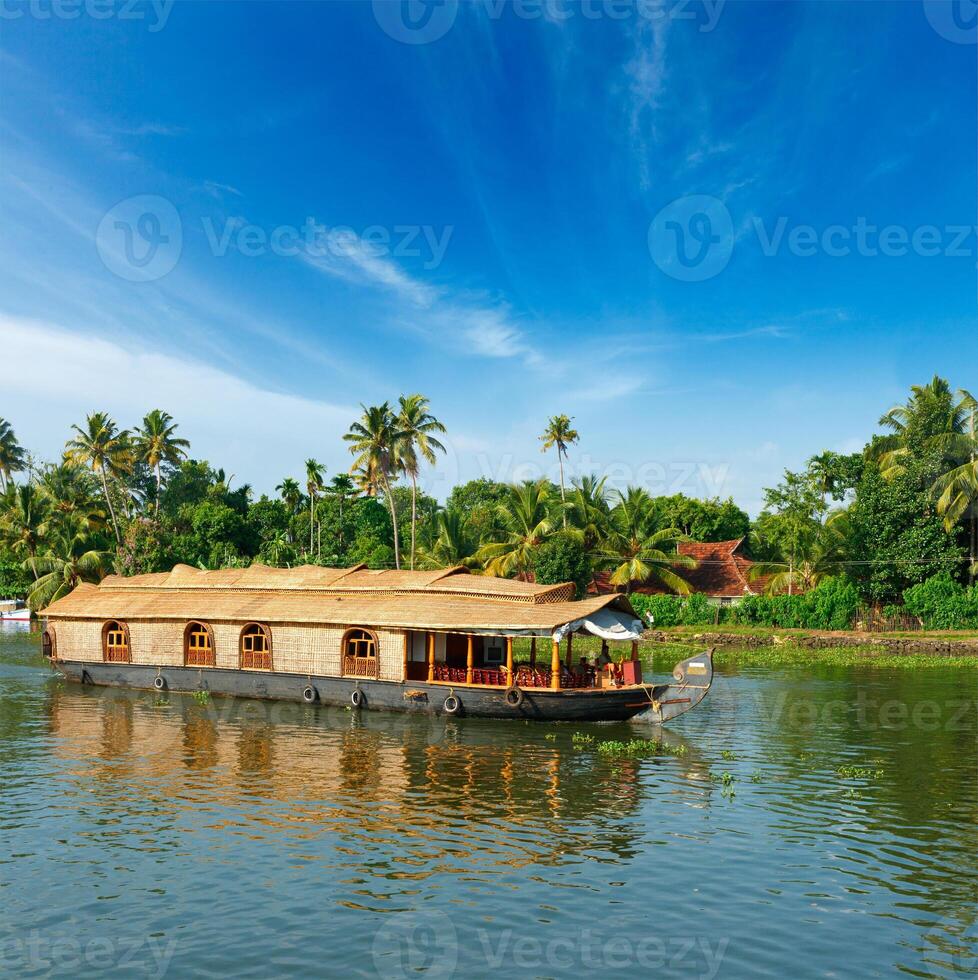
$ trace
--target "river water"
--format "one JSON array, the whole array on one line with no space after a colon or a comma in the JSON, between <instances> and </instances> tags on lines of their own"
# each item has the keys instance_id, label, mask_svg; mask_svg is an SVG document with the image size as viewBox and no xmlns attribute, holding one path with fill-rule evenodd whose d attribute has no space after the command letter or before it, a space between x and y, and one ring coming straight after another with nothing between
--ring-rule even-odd
<instances>
[{"instance_id":1,"label":"river water","mask_svg":"<svg viewBox=\"0 0 978 980\"><path fill-rule=\"evenodd\" d=\"M38 636L6 625L0 629L0 973L8 975L470 977L497 972L536 977L656 975L683 977L965 977L978 973L978 776L977 669L848 667L722 668L707 701L668 730L660 756L635 758L596 751L598 742L657 736L642 724L550 726L460 719L443 721L312 707L81 688L53 676L40 654Z\"/></svg>"}]
</instances>

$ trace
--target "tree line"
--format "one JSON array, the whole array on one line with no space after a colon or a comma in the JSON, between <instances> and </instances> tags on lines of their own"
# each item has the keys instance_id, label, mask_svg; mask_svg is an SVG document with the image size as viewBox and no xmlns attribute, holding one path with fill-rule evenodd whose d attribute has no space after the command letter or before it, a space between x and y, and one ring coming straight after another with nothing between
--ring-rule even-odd
<instances>
[{"instance_id":1,"label":"tree line","mask_svg":"<svg viewBox=\"0 0 978 980\"><path fill-rule=\"evenodd\" d=\"M133 429L122 429L107 413L97 411L72 428L60 461L39 464L19 443L9 422L0 418L0 594L26 594L37 609L84 581L97 581L109 572L132 574L165 570L180 562L204 568L304 564L434 569L461 565L483 574L551 582L574 581L580 593L596 585L628 591L651 584L676 595L689 594L688 572L697 563L679 552L680 542L747 539L757 581L771 593L808 592L829 578L845 575L868 603L898 601L904 590L938 573L973 582L978 566L978 467L976 461L975 398L936 377L882 416L881 427L860 453L823 452L765 492L765 508L754 522L731 500L652 495L643 487L612 489L600 475L587 475L565 482L564 463L580 437L568 415L553 416L541 436L541 452L555 454L560 479L508 484L480 478L454 487L443 505L418 489L422 468L439 465L446 428L420 393L364 409L342 437L351 452L350 469L327 478L326 468L314 458L306 459L302 475L284 477L273 495L256 497L250 487L192 454L171 415L154 409Z\"/></svg>"}]
</instances>

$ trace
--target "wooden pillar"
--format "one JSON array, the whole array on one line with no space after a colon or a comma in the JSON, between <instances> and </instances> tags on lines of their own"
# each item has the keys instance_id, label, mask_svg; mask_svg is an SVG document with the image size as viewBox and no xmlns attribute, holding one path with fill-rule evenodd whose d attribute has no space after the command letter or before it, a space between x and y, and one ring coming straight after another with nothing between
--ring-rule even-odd
<instances>
[{"instance_id":1,"label":"wooden pillar","mask_svg":"<svg viewBox=\"0 0 978 980\"><path fill-rule=\"evenodd\" d=\"M552 645L552 652L551 669L552 673L551 686L553 690L561 690L560 671L561 666L560 655L560 644L555 640Z\"/></svg>"},{"instance_id":2,"label":"wooden pillar","mask_svg":"<svg viewBox=\"0 0 978 980\"><path fill-rule=\"evenodd\" d=\"M567 637L567 648L566 665L569 673L573 671L573 634L569 633Z\"/></svg>"},{"instance_id":3,"label":"wooden pillar","mask_svg":"<svg viewBox=\"0 0 978 980\"><path fill-rule=\"evenodd\" d=\"M536 664L537 646L537 642L536 637L531 638L530 655L530 666L535 668Z\"/></svg>"},{"instance_id":4,"label":"wooden pillar","mask_svg":"<svg viewBox=\"0 0 978 980\"><path fill-rule=\"evenodd\" d=\"M474 655L474 639L473 635L469 634L467 640L467 665L466 682L470 685L473 681Z\"/></svg>"},{"instance_id":5,"label":"wooden pillar","mask_svg":"<svg viewBox=\"0 0 978 980\"><path fill-rule=\"evenodd\" d=\"M510 686L514 683L513 676L513 637L506 637L506 664L507 682Z\"/></svg>"},{"instance_id":6,"label":"wooden pillar","mask_svg":"<svg viewBox=\"0 0 978 980\"><path fill-rule=\"evenodd\" d=\"M638 641L632 641L631 646L631 659L634 661L638 659Z\"/></svg>"},{"instance_id":7,"label":"wooden pillar","mask_svg":"<svg viewBox=\"0 0 978 980\"><path fill-rule=\"evenodd\" d=\"M604 639L602 640L601 649L602 659L608 656L609 650L608 642Z\"/></svg>"},{"instance_id":8,"label":"wooden pillar","mask_svg":"<svg viewBox=\"0 0 978 980\"><path fill-rule=\"evenodd\" d=\"M429 683L434 681L435 647L435 634L431 631L428 635L428 681Z\"/></svg>"},{"instance_id":9,"label":"wooden pillar","mask_svg":"<svg viewBox=\"0 0 978 980\"><path fill-rule=\"evenodd\" d=\"M407 681L408 677L409 653L411 636L410 632L405 631L404 635L403 652L403 658L402 679Z\"/></svg>"}]
</instances>

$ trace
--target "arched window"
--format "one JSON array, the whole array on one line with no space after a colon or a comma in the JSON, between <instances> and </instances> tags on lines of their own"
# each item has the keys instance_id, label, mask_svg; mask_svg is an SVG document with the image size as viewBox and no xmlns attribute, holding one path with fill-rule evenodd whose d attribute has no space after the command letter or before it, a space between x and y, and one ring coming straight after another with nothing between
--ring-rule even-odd
<instances>
[{"instance_id":1,"label":"arched window","mask_svg":"<svg viewBox=\"0 0 978 980\"><path fill-rule=\"evenodd\" d=\"M355 628L347 631L342 639L343 675L350 676L376 678L378 674L377 639L374 633L362 628Z\"/></svg>"},{"instance_id":2,"label":"arched window","mask_svg":"<svg viewBox=\"0 0 978 980\"><path fill-rule=\"evenodd\" d=\"M240 644L240 666L244 669L257 669L272 670L272 660L271 632L267 625L253 623L245 626L241 633Z\"/></svg>"},{"instance_id":3,"label":"arched window","mask_svg":"<svg viewBox=\"0 0 978 980\"><path fill-rule=\"evenodd\" d=\"M195 621L188 624L184 634L184 662L186 666L212 667L216 665L214 636L211 627L204 623Z\"/></svg>"},{"instance_id":4,"label":"arched window","mask_svg":"<svg viewBox=\"0 0 978 980\"><path fill-rule=\"evenodd\" d=\"M102 635L103 657L104 662L131 663L130 640L128 625L119 621L109 621L103 626Z\"/></svg>"},{"instance_id":5,"label":"arched window","mask_svg":"<svg viewBox=\"0 0 978 980\"><path fill-rule=\"evenodd\" d=\"M56 634L53 626L48 626L44 631L42 635L42 650L45 657L52 660L57 660L57 643Z\"/></svg>"}]
</instances>

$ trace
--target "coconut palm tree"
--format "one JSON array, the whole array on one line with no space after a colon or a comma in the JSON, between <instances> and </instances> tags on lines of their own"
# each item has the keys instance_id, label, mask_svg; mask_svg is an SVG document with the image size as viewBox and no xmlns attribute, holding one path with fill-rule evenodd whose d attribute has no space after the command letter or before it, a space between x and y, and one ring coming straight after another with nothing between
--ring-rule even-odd
<instances>
[{"instance_id":1,"label":"coconut palm tree","mask_svg":"<svg viewBox=\"0 0 978 980\"><path fill-rule=\"evenodd\" d=\"M955 434L944 440L945 449L956 464L935 481L931 491L937 498L937 510L943 519L945 528L949 533L967 516L969 520L969 580L973 584L978 573L978 434L977 430L978 400L966 390L961 389L959 406L967 413L967 430L961 434Z\"/></svg>"},{"instance_id":2,"label":"coconut palm tree","mask_svg":"<svg viewBox=\"0 0 978 980\"><path fill-rule=\"evenodd\" d=\"M653 580L682 595L689 595L692 586L675 569L696 567L695 559L678 553L678 544L685 537L677 528L657 528L654 501L645 490L639 487L629 487L626 494L618 493L619 500L611 513L611 529L606 543L599 554L599 564L611 571L610 584L624 588L630 593L635 585Z\"/></svg>"},{"instance_id":3,"label":"coconut palm tree","mask_svg":"<svg viewBox=\"0 0 978 980\"><path fill-rule=\"evenodd\" d=\"M107 473L128 451L127 433L119 431L114 421L105 412L94 412L87 417L85 429L76 425L71 428L77 435L67 443L66 459L89 467L99 474L104 495L109 511L117 545L121 545L121 537L108 486Z\"/></svg>"},{"instance_id":4,"label":"coconut palm tree","mask_svg":"<svg viewBox=\"0 0 978 980\"><path fill-rule=\"evenodd\" d=\"M428 411L428 399L420 394L400 396L398 422L403 438L401 450L401 468L410 479L412 492L411 535L410 569L415 569L416 524L417 520L417 479L419 472L419 457L431 465L435 465L437 452L445 452L445 446L432 434L446 432L445 426Z\"/></svg>"},{"instance_id":5,"label":"coconut palm tree","mask_svg":"<svg viewBox=\"0 0 978 980\"><path fill-rule=\"evenodd\" d=\"M323 487L323 480L325 473L325 467L314 459L306 459L306 487L309 499L310 515L310 540L309 553L312 553L314 545L314 532L315 528L314 511L318 493Z\"/></svg>"},{"instance_id":6,"label":"coconut palm tree","mask_svg":"<svg viewBox=\"0 0 978 980\"><path fill-rule=\"evenodd\" d=\"M807 536L799 541L800 549L793 554L789 561L756 562L751 567L748 577L752 582L766 577L765 592L770 595L810 591L827 578L840 574L844 570L847 544L851 537L851 528L848 511L843 509L834 512L812 537Z\"/></svg>"},{"instance_id":7,"label":"coconut palm tree","mask_svg":"<svg viewBox=\"0 0 978 980\"><path fill-rule=\"evenodd\" d=\"M298 482L291 477L287 477L279 484L275 487L291 516L295 516L302 501L302 491Z\"/></svg>"},{"instance_id":8,"label":"coconut palm tree","mask_svg":"<svg viewBox=\"0 0 978 980\"><path fill-rule=\"evenodd\" d=\"M12 473L24 471L27 463L27 455L24 449L20 446L10 425L6 420L0 417L0 493L5 492L8 484L12 481Z\"/></svg>"},{"instance_id":9,"label":"coconut palm tree","mask_svg":"<svg viewBox=\"0 0 978 980\"><path fill-rule=\"evenodd\" d=\"M479 549L478 539L469 527L466 515L457 509L450 508L437 512L435 519L435 536L430 544L419 549L419 563L422 568L429 569L450 568L460 566L476 569L480 564L476 556Z\"/></svg>"},{"instance_id":10,"label":"coconut palm tree","mask_svg":"<svg viewBox=\"0 0 978 980\"><path fill-rule=\"evenodd\" d=\"M353 423L343 438L350 443L350 450L354 457L353 469L362 471L378 482L383 489L391 513L395 561L395 567L400 570L400 551L396 507L391 487L391 478L401 469L401 454L404 442L403 433L388 402L378 406L367 407L362 404L363 412L361 419Z\"/></svg>"},{"instance_id":11,"label":"coconut palm tree","mask_svg":"<svg viewBox=\"0 0 978 980\"><path fill-rule=\"evenodd\" d=\"M5 539L11 551L24 555L27 560L35 557L47 531L48 508L45 500L34 483L26 483L22 485L10 485L6 493L0 498L0 526L3 530Z\"/></svg>"},{"instance_id":12,"label":"coconut palm tree","mask_svg":"<svg viewBox=\"0 0 978 980\"><path fill-rule=\"evenodd\" d=\"M379 483L379 479L375 471L368 467L352 467L350 471L351 478L354 482L356 489L365 496L372 498L377 496Z\"/></svg>"},{"instance_id":13,"label":"coconut palm tree","mask_svg":"<svg viewBox=\"0 0 978 980\"><path fill-rule=\"evenodd\" d=\"M549 514L552 504L549 480L529 481L508 487L506 496L497 509L501 524L498 540L484 543L475 556L484 566L487 574L499 577L526 576L531 572L535 550L555 531Z\"/></svg>"},{"instance_id":14,"label":"coconut palm tree","mask_svg":"<svg viewBox=\"0 0 978 980\"><path fill-rule=\"evenodd\" d=\"M34 612L44 608L71 591L82 582L98 583L104 576L109 556L106 552L88 548L89 540L85 520L79 515L74 515L58 535L49 554L31 558L24 562L24 567L35 575L35 583L28 595L28 604Z\"/></svg>"},{"instance_id":15,"label":"coconut palm tree","mask_svg":"<svg viewBox=\"0 0 978 980\"><path fill-rule=\"evenodd\" d=\"M350 475L341 473L333 477L328 488L328 492L337 499L339 512L339 539L341 548L345 543L345 538L343 520L343 511L345 501L356 494L356 487Z\"/></svg>"},{"instance_id":16,"label":"coconut palm tree","mask_svg":"<svg viewBox=\"0 0 978 980\"><path fill-rule=\"evenodd\" d=\"M186 458L190 444L188 440L174 436L177 426L169 414L158 409L154 409L145 416L141 426L133 435L133 448L137 459L146 463L155 474L156 486L155 511L159 514L162 479L162 462L177 465L181 459Z\"/></svg>"},{"instance_id":17,"label":"coconut palm tree","mask_svg":"<svg viewBox=\"0 0 978 980\"><path fill-rule=\"evenodd\" d=\"M556 446L559 465L561 497L563 503L566 507L563 461L567 456L567 446L579 441L579 433L571 427L572 419L566 415L558 415L550 418L546 430L540 438L543 443L541 451L545 452ZM567 514L565 509L563 516L563 527L567 528Z\"/></svg>"}]
</instances>

